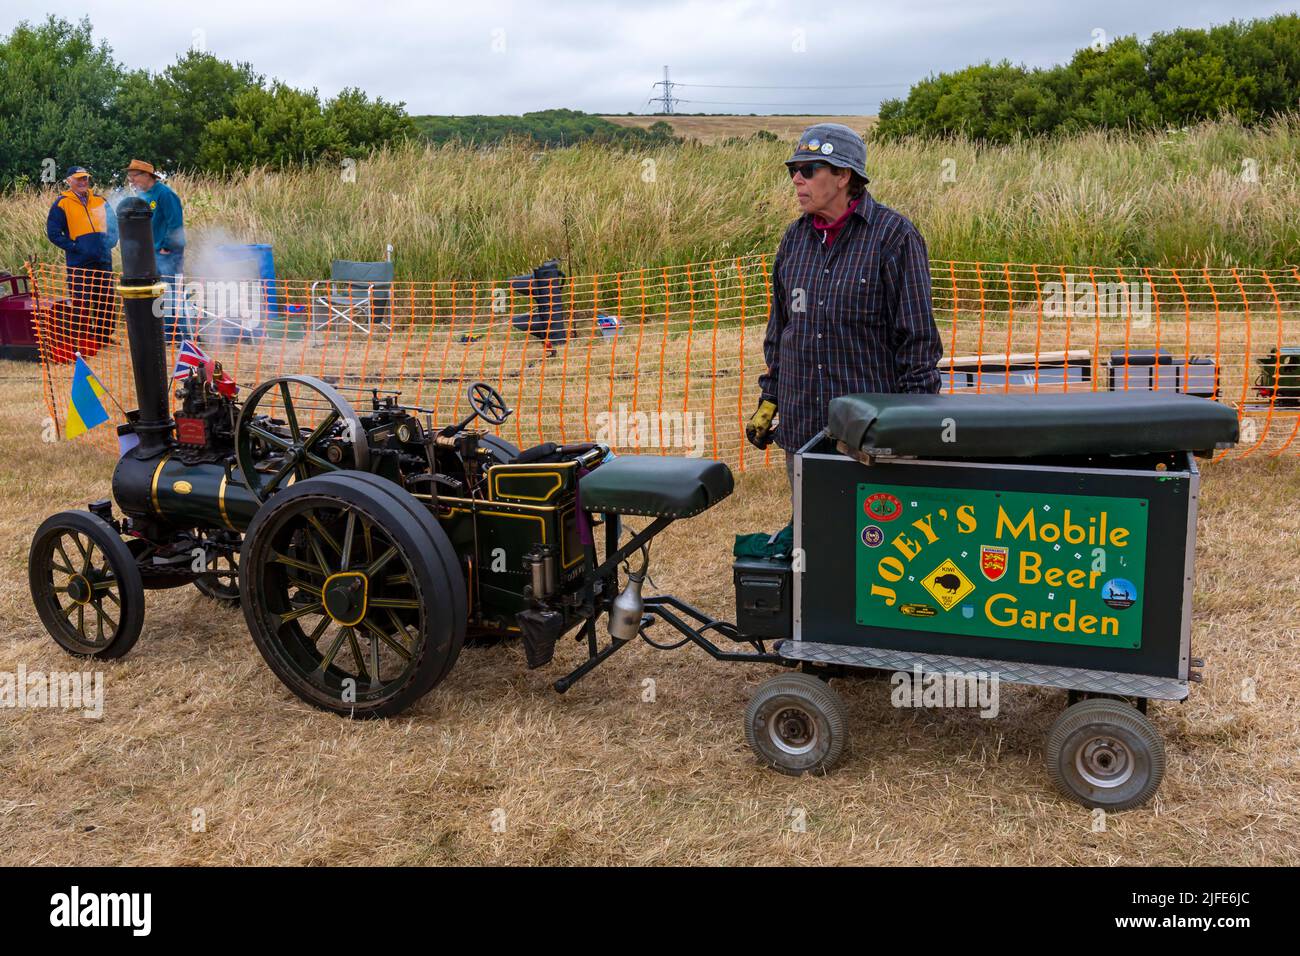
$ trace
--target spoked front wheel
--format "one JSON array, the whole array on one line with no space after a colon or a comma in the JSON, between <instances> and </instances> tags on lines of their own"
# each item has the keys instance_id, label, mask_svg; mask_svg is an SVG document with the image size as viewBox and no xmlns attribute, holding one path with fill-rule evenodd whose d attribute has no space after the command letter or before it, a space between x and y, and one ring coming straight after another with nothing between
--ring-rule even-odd
<instances>
[{"instance_id":1,"label":"spoked front wheel","mask_svg":"<svg viewBox=\"0 0 1300 956\"><path fill-rule=\"evenodd\" d=\"M96 515L87 512L69 511L50 516L36 531L29 554L29 587L39 618L56 642L72 655L108 659L121 657L131 649L141 633L144 617L144 589L137 563L118 531Z\"/></svg>"},{"instance_id":2,"label":"spoked front wheel","mask_svg":"<svg viewBox=\"0 0 1300 956\"><path fill-rule=\"evenodd\" d=\"M278 677L297 696L316 707L351 717L383 717L402 712L444 676L464 636L463 603L453 592L454 582L439 552L451 545L444 538L430 542L427 527L416 522L394 497L402 489L382 490L347 472L300 481L280 492L258 512L246 535L240 563L241 604L256 646Z\"/></svg>"}]
</instances>

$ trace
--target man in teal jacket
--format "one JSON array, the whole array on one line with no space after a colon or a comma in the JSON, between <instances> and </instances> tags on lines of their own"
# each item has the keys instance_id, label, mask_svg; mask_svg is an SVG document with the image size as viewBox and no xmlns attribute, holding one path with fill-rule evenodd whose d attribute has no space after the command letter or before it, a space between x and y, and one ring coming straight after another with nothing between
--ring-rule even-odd
<instances>
[{"instance_id":1,"label":"man in teal jacket","mask_svg":"<svg viewBox=\"0 0 1300 956\"><path fill-rule=\"evenodd\" d=\"M181 201L174 191L162 182L152 164L133 158L126 170L127 179L153 211L152 224L156 257L159 273L170 288L165 327L169 341L176 337L187 338L193 336L188 313L177 287L177 275L183 274L183 258L186 241Z\"/></svg>"}]
</instances>

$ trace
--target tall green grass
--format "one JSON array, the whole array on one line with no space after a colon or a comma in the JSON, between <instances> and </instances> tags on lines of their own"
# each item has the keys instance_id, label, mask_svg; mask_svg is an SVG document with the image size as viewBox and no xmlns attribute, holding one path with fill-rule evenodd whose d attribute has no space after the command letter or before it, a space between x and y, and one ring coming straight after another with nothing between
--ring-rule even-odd
<instances>
[{"instance_id":1,"label":"tall green grass","mask_svg":"<svg viewBox=\"0 0 1300 956\"><path fill-rule=\"evenodd\" d=\"M374 259L392 242L401 279L490 279L526 270L545 257L560 256L571 274L617 271L771 251L798 210L783 166L790 144L757 141L710 147L691 142L640 153L592 144L542 151L518 142L487 148L409 145L374 155L356 166L354 178L335 168L259 170L228 179L176 175L171 183L184 200L194 250L214 240L272 242L280 274L305 279L327 274L331 258ZM956 139L869 145L868 164L874 197L908 215L922 230L936 259L1112 265L1252 266L1277 268L1300 260L1300 116L1292 115L1249 130L1227 120L1159 134L1096 133L989 148ZM0 196L0 267L16 267L28 256L53 257L57 252L44 239L44 219L54 192Z\"/></svg>"}]
</instances>

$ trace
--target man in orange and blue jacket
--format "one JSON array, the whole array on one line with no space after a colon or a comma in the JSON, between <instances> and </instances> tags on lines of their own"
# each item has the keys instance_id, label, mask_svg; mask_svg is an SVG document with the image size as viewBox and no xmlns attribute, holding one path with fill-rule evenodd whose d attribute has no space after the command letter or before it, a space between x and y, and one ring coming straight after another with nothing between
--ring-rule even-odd
<instances>
[{"instance_id":1,"label":"man in orange and blue jacket","mask_svg":"<svg viewBox=\"0 0 1300 956\"><path fill-rule=\"evenodd\" d=\"M82 167L74 166L68 170L66 178L68 189L61 193L49 210L46 229L48 239L65 252L70 297L80 303L84 311L88 305L109 308L111 277L95 275L95 272L112 273L112 250L118 242L117 216L105 198L92 191L90 173Z\"/></svg>"}]
</instances>

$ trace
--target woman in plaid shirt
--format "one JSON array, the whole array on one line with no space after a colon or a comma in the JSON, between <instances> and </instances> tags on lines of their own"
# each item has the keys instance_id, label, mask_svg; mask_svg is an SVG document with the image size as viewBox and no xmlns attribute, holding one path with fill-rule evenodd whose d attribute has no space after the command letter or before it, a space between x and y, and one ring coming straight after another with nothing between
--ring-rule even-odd
<instances>
[{"instance_id":1,"label":"woman in plaid shirt","mask_svg":"<svg viewBox=\"0 0 1300 956\"><path fill-rule=\"evenodd\" d=\"M865 188L865 143L854 131L840 124L818 124L806 130L787 164L803 215L787 229L775 257L770 316L763 347L768 371L759 378L761 396L758 409L745 428L748 439L760 449L774 439L786 452L787 473L793 475L793 454L824 427L831 398L864 392L936 393L941 380L936 367L943 347L932 314L930 276L925 242L910 220L873 200ZM779 408L779 429L771 423Z\"/></svg>"}]
</instances>

